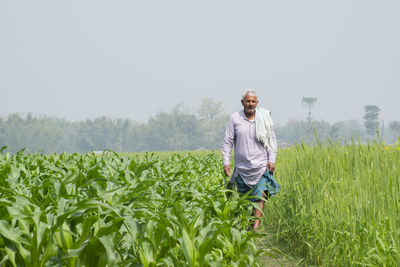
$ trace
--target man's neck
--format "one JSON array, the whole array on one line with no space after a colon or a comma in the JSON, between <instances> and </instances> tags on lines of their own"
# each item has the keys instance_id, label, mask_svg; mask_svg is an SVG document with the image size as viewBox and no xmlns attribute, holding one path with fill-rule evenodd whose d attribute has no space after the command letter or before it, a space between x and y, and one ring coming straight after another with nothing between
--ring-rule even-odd
<instances>
[{"instance_id":1,"label":"man's neck","mask_svg":"<svg viewBox=\"0 0 400 267\"><path fill-rule=\"evenodd\" d=\"M255 112L251 113L247 113L244 109L244 113L247 119L251 120L254 119L255 115Z\"/></svg>"}]
</instances>

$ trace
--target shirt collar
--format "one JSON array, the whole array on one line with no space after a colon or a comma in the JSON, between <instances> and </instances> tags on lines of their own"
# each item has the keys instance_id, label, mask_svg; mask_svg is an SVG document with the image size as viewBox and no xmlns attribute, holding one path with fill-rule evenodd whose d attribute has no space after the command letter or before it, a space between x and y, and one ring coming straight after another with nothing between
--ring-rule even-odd
<instances>
[{"instance_id":1,"label":"shirt collar","mask_svg":"<svg viewBox=\"0 0 400 267\"><path fill-rule=\"evenodd\" d=\"M245 115L244 110L241 110L239 113L242 118L247 121L251 123L254 123L255 121L255 117L251 120L248 119Z\"/></svg>"}]
</instances>

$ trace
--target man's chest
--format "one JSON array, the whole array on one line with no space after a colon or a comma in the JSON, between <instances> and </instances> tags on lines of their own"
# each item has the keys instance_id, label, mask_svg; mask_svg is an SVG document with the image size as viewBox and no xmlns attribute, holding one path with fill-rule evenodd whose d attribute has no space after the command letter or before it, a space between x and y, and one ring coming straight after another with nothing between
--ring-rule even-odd
<instances>
[{"instance_id":1,"label":"man's chest","mask_svg":"<svg viewBox=\"0 0 400 267\"><path fill-rule=\"evenodd\" d=\"M255 122L253 121L248 121L244 120L240 122L237 122L235 125L235 137L239 139L246 138L254 138L255 134Z\"/></svg>"}]
</instances>

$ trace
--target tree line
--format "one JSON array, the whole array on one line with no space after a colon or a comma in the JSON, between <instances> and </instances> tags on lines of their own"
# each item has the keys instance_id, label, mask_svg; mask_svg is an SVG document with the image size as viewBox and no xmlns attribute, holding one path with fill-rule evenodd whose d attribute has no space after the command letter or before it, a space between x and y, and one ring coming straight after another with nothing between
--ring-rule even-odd
<instances>
[{"instance_id":1,"label":"tree line","mask_svg":"<svg viewBox=\"0 0 400 267\"><path fill-rule=\"evenodd\" d=\"M82 153L109 149L118 152L165 151L211 149L220 149L229 115L224 112L222 103L209 98L203 98L200 105L194 113L188 112L183 104L176 106L167 112L160 112L144 123L139 123L129 119L114 119L103 117L76 122L45 116L34 116L29 114L25 117L15 114L0 118L0 148L7 145L7 151L15 152L24 148L31 152L42 152L46 153L55 152L75 152ZM400 132L400 121L389 122L389 127L379 123L379 110L376 106L365 108L364 123L356 120L343 121L331 123L321 120L313 120L311 116L311 109L316 99L302 99L309 111L306 120L292 120L283 125L276 125L275 131L279 147L286 147L301 141L308 143L316 142L316 134L320 140L350 140L353 136L364 142L375 137L380 131L380 137L391 143L399 138Z\"/></svg>"}]
</instances>

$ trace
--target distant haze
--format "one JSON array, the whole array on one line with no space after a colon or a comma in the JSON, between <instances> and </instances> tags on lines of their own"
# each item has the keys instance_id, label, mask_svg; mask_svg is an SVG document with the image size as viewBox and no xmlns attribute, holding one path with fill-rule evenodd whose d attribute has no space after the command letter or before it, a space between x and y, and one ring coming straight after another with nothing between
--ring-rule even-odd
<instances>
[{"instance_id":1,"label":"distant haze","mask_svg":"<svg viewBox=\"0 0 400 267\"><path fill-rule=\"evenodd\" d=\"M27 1L5 0L0 2L0 116L6 116L14 112L50 115L71 120L81 120L103 116L144 121L160 111L167 111L182 102L194 111L204 96L223 102L227 114L240 109L240 96L247 87L258 90L261 105L271 110L275 123L282 124L293 118L305 120L306 110L300 104L302 96L319 98L313 109L313 118L334 121L362 118L365 105L377 105L382 109L380 118L386 121L400 120L400 1L371 0L301 1L123 1L72 1Z\"/></svg>"}]
</instances>

